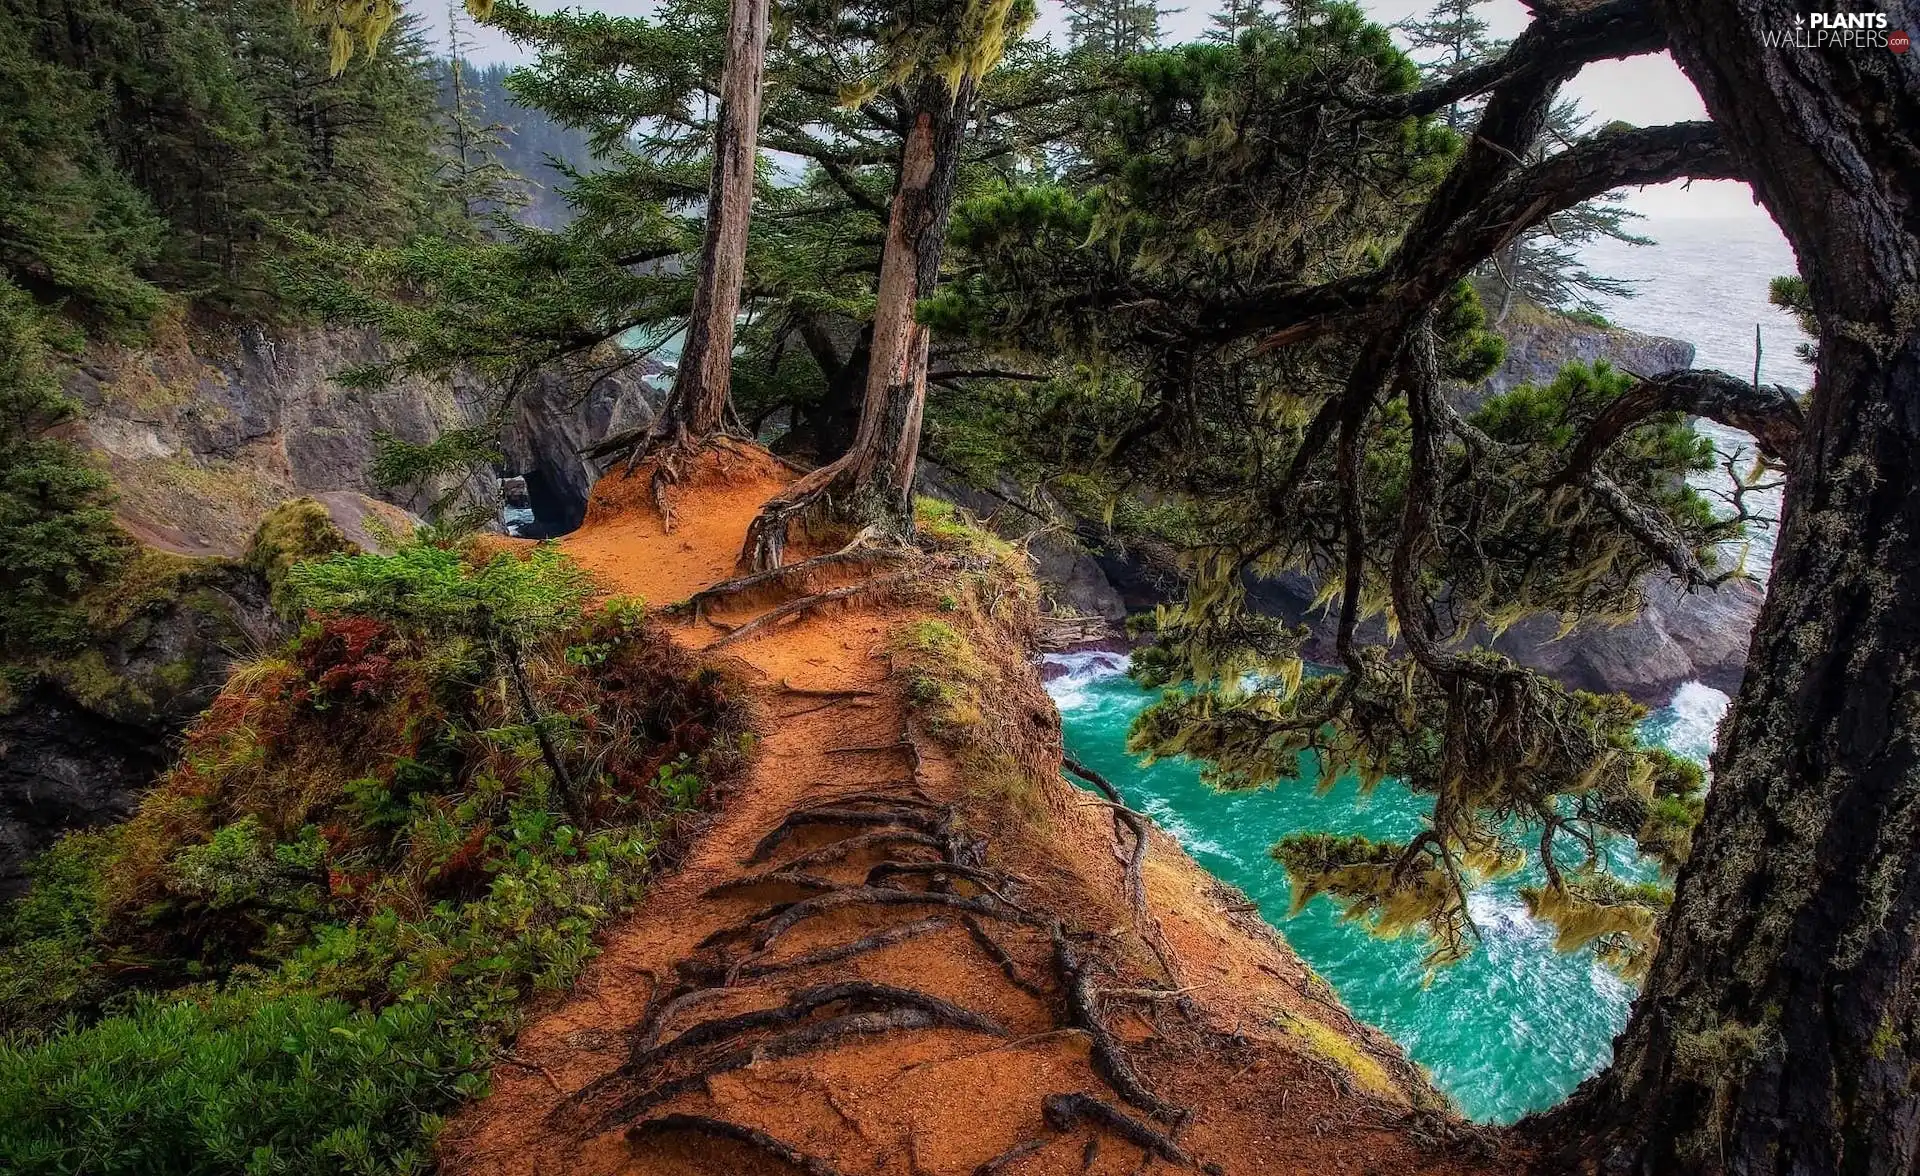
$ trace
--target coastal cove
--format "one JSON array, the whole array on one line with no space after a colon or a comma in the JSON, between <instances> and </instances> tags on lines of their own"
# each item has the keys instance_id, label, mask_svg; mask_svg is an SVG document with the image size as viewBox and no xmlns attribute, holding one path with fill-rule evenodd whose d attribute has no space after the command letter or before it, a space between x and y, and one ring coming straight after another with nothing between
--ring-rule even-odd
<instances>
[{"instance_id":1,"label":"coastal cove","mask_svg":"<svg viewBox=\"0 0 1920 1176\"><path fill-rule=\"evenodd\" d=\"M1553 950L1553 931L1530 917L1516 891L1529 880L1524 874L1503 880L1476 895L1471 910L1483 940L1467 961L1429 974L1418 939L1384 940L1341 918L1329 901L1317 900L1289 918L1292 896L1285 874L1267 852L1287 832L1314 830L1403 838L1418 830L1431 805L1389 778L1364 800L1351 777L1319 795L1309 781L1249 793L1223 794L1206 787L1192 761L1162 761L1145 768L1124 749L1131 720L1156 697L1128 679L1124 654L1081 653L1048 655L1048 689L1061 713L1067 752L1114 782L1130 804L1150 816L1218 879L1239 888L1355 1015L1385 1030L1470 1119L1503 1124L1554 1104L1610 1059L1612 1038L1623 1025L1635 990L1595 959L1590 948L1564 955ZM1691 683L1646 721L1646 736L1677 753L1704 763L1728 699L1713 689Z\"/></svg>"}]
</instances>

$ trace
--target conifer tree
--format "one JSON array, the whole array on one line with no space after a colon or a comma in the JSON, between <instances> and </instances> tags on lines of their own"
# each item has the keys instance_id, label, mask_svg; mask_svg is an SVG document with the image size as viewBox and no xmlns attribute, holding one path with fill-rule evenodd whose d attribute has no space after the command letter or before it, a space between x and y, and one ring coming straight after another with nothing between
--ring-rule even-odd
<instances>
[{"instance_id":1,"label":"conifer tree","mask_svg":"<svg viewBox=\"0 0 1920 1176\"><path fill-rule=\"evenodd\" d=\"M481 92L472 84L469 60L471 41L463 29L464 8L450 3L447 10L448 54L445 64L446 77L444 161L439 169L440 180L464 220L476 226L508 216L526 203L525 182L503 163L507 125L489 120Z\"/></svg>"},{"instance_id":2,"label":"conifer tree","mask_svg":"<svg viewBox=\"0 0 1920 1176\"><path fill-rule=\"evenodd\" d=\"M1273 18L1264 8L1264 0L1225 0L1224 7L1212 14L1209 19L1210 28L1206 34L1207 39L1231 44L1237 43L1241 36L1255 28L1271 25Z\"/></svg>"},{"instance_id":3,"label":"conifer tree","mask_svg":"<svg viewBox=\"0 0 1920 1176\"><path fill-rule=\"evenodd\" d=\"M1518 389L1462 419L1439 398L1442 381L1479 379L1500 359L1467 276L1525 228L1620 183L1678 174L1725 175L1731 166L1708 127L1608 130L1527 162L1566 64L1500 86L1501 70L1544 52L1542 31L1516 43L1499 66L1414 90L1412 65L1352 9L1328 3L1278 31L1136 58L1092 145L1089 190L1039 188L983 199L962 210L955 235L975 271L927 311L933 325L1056 367L1058 381L1032 461L1053 461L1053 486L1076 482L1089 510L1150 518L1151 538L1184 553L1190 596L1158 617L1158 644L1135 659L1149 685L1189 685L1141 717L1133 747L1150 755L1195 754L1221 787L1255 787L1298 778L1305 751L1330 775L1397 776L1436 799L1432 827L1406 843L1296 836L1275 847L1300 896L1327 894L1386 933L1425 927L1437 965L1472 948L1471 888L1529 858L1546 880L1529 897L1569 947L1590 944L1631 973L1651 964L1667 890L1610 877L1600 845L1626 839L1670 871L1683 863L1702 798L1699 772L1635 740L1638 707L1569 691L1474 645L1475 635L1547 611L1568 623L1631 613L1642 575L1661 567L1700 587L1725 579L1713 552L1741 523L1716 516L1684 482L1710 455L1673 410L1742 420L1777 454L1796 443L1798 414L1790 396L1718 374L1682 373L1644 384L1609 369L1570 369L1547 387ZM1336 614L1341 675L1305 680L1299 632L1250 611L1244 578L1291 569L1317 579ZM1481 77L1494 94L1466 143L1433 118ZM1397 644L1362 642L1360 623L1379 615ZM1103 373L1076 394L1074 371Z\"/></svg>"},{"instance_id":4,"label":"conifer tree","mask_svg":"<svg viewBox=\"0 0 1920 1176\"><path fill-rule=\"evenodd\" d=\"M1408 19L1397 26L1406 36L1411 50L1430 76L1446 79L1489 60L1499 52L1500 45L1490 34L1490 25L1478 14L1488 0L1440 0L1423 19ZM1471 112L1462 102L1453 102L1444 110L1443 119L1452 130L1463 130L1469 123Z\"/></svg>"},{"instance_id":5,"label":"conifer tree","mask_svg":"<svg viewBox=\"0 0 1920 1176\"><path fill-rule=\"evenodd\" d=\"M768 0L730 0L709 188L705 211L705 232L680 362L657 437L679 447L708 439L722 429L730 389L735 326L746 265L749 227L757 173L760 111L768 30ZM667 454L658 462L657 473L671 477L676 457Z\"/></svg>"},{"instance_id":6,"label":"conifer tree","mask_svg":"<svg viewBox=\"0 0 1920 1176\"><path fill-rule=\"evenodd\" d=\"M932 295L939 281L946 232L962 161L962 148L982 79L1000 62L1010 38L1017 38L1034 16L1032 5L991 0L957 0L916 14L915 24L886 24L879 45L884 68L866 85L874 90L889 81L898 87L897 107L904 140L882 250L866 388L853 447L847 454L803 477L767 503L750 527L741 562L756 569L779 566L791 523L830 495L844 494L841 512L902 535L912 531L911 489L926 397L930 333L916 317L919 301Z\"/></svg>"},{"instance_id":7,"label":"conifer tree","mask_svg":"<svg viewBox=\"0 0 1920 1176\"><path fill-rule=\"evenodd\" d=\"M1153 48L1160 40L1162 18L1180 10L1162 8L1157 0L1065 0L1069 41L1076 52L1096 60L1113 61Z\"/></svg>"}]
</instances>

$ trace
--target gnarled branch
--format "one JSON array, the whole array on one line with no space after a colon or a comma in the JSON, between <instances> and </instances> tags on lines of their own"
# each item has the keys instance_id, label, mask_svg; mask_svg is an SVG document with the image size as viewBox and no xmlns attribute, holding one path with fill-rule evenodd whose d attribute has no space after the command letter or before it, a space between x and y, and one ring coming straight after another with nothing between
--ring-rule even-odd
<instances>
[{"instance_id":1,"label":"gnarled branch","mask_svg":"<svg viewBox=\"0 0 1920 1176\"><path fill-rule=\"evenodd\" d=\"M1716 370L1682 369L1650 377L1625 392L1598 415L1572 451L1565 468L1552 480L1551 486L1579 483L1611 445L1641 422L1662 413L1679 412L1708 419L1753 435L1761 453L1777 466L1787 463L1797 449L1806 416L1793 392L1782 385L1757 385Z\"/></svg>"}]
</instances>

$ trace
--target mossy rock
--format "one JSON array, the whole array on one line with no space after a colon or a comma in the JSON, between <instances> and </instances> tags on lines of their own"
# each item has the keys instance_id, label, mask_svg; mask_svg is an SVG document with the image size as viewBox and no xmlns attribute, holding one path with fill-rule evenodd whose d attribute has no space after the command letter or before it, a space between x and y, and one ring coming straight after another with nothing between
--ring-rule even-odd
<instances>
[{"instance_id":1,"label":"mossy rock","mask_svg":"<svg viewBox=\"0 0 1920 1176\"><path fill-rule=\"evenodd\" d=\"M334 521L325 506L311 496L287 500L268 513L258 526L243 558L244 565L264 576L273 608L283 618L290 617L295 608L286 575L295 564L338 553L359 554L360 547L351 541Z\"/></svg>"}]
</instances>

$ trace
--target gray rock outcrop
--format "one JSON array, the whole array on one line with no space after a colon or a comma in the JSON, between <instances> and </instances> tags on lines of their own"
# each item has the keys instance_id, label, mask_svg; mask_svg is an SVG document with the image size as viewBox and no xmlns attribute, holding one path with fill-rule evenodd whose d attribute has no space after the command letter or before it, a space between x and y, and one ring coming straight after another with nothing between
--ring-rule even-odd
<instances>
[{"instance_id":1,"label":"gray rock outcrop","mask_svg":"<svg viewBox=\"0 0 1920 1176\"><path fill-rule=\"evenodd\" d=\"M332 506L352 501L345 496L389 502L409 512L420 514L448 486L385 488L370 471L381 433L418 444L479 421L486 394L470 381L407 376L375 389L342 385L342 374L378 360L384 353L372 332L343 329L263 330L250 327L178 333L145 348L98 347L68 381L68 390L84 407L75 438L104 456L119 489L122 521L148 545L185 554L239 554L260 515L287 498L309 493ZM656 367L637 365L583 390L559 374L530 381L517 400L501 441L505 459L499 475L526 475L534 509L557 533L578 524L594 471L577 454L578 447L650 414L657 397L645 379ZM479 474L468 487L479 499L494 495L493 477Z\"/></svg>"},{"instance_id":2,"label":"gray rock outcrop","mask_svg":"<svg viewBox=\"0 0 1920 1176\"><path fill-rule=\"evenodd\" d=\"M180 731L216 695L236 657L270 648L286 634L268 606L265 580L237 562L261 517L286 499L306 495L318 500L349 540L368 550L409 529L441 487L386 489L368 471L382 432L418 444L481 419L482 391L464 382L408 377L374 390L345 387L339 376L382 357L378 339L363 331L306 329L275 331L247 328L166 332L144 349L98 346L70 376L66 387L84 410L67 435L99 454L116 480L120 521L142 543L168 555L143 562L167 570L167 585L129 585L136 596L80 654L23 665L0 684L0 896L22 885L21 864L61 831L122 817L166 763ZM504 432L502 474L525 476L529 501L551 534L578 525L594 473L576 449L610 431L649 419L657 397L645 380L658 366L636 365L584 391L557 374L528 383ZM495 477L482 473L466 488L485 498L495 494Z\"/></svg>"},{"instance_id":3,"label":"gray rock outcrop","mask_svg":"<svg viewBox=\"0 0 1920 1176\"><path fill-rule=\"evenodd\" d=\"M178 733L213 700L235 661L279 642L286 630L270 609L265 578L232 560L153 555L136 562L117 600L99 606L96 639L78 653L14 668L15 690L0 690L0 898L23 886L22 864L66 829L100 823L127 815L139 794L165 766Z\"/></svg>"},{"instance_id":4,"label":"gray rock outcrop","mask_svg":"<svg viewBox=\"0 0 1920 1176\"><path fill-rule=\"evenodd\" d=\"M1641 334L1618 327L1601 327L1529 307L1516 308L1497 329L1506 341L1506 355L1501 367L1480 386L1456 389L1450 398L1461 411L1470 411L1489 398L1525 384L1549 383L1565 363L1605 361L1622 370L1642 376L1691 367L1695 353L1694 345L1679 340Z\"/></svg>"}]
</instances>

